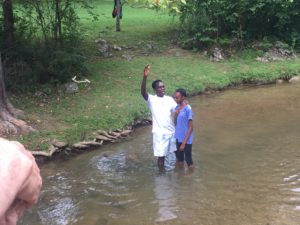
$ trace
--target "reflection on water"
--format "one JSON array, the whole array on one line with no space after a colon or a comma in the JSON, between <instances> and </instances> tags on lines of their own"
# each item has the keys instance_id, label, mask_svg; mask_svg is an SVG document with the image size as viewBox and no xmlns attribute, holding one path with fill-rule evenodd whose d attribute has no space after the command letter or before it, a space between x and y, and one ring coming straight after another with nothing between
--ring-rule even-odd
<instances>
[{"instance_id":1,"label":"reflection on water","mask_svg":"<svg viewBox=\"0 0 300 225\"><path fill-rule=\"evenodd\" d=\"M193 156L195 163L195 170L191 175L187 170L181 171L177 170L164 174L159 174L152 151L151 127L141 128L129 139L124 142L106 146L98 150L83 154L63 162L58 161L49 163L41 169L44 181L42 193L38 205L27 213L19 225L63 225L67 224L84 225L130 225L173 224L188 225L192 224L203 225L267 225L298 225L300 220L300 165L299 150L300 122L299 118L300 110L300 85L279 85L254 88L229 90L217 95L195 97L190 99L195 115L194 121L195 139L193 146Z\"/></svg>"},{"instance_id":2,"label":"reflection on water","mask_svg":"<svg viewBox=\"0 0 300 225\"><path fill-rule=\"evenodd\" d=\"M156 176L154 180L154 185L155 183L154 189L155 197L158 204L158 213L157 217L155 221L160 222L171 220L177 218L176 213L176 205L175 201L176 199L174 195L174 190L173 185L174 187L177 183L173 180L177 178L176 177L173 173L169 173L165 175Z\"/></svg>"}]
</instances>

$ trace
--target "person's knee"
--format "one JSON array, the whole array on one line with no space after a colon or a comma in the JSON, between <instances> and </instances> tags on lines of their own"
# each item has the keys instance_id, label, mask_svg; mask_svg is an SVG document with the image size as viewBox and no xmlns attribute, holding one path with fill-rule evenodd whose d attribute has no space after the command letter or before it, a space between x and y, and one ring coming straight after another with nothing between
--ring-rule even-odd
<instances>
[{"instance_id":1,"label":"person's knee","mask_svg":"<svg viewBox=\"0 0 300 225\"><path fill-rule=\"evenodd\" d=\"M41 187L42 181L40 174L40 171L31 153L25 149L23 145L17 142L10 141L0 138L0 179L2 184L0 187L0 223L5 220L7 224L13 225L23 213L23 211L37 202Z\"/></svg>"}]
</instances>

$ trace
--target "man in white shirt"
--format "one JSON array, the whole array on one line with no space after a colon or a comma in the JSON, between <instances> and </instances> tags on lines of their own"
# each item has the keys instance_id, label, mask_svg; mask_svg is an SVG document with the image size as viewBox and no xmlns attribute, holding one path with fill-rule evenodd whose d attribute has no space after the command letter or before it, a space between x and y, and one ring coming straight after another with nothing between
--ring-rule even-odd
<instances>
[{"instance_id":1,"label":"man in white shirt","mask_svg":"<svg viewBox=\"0 0 300 225\"><path fill-rule=\"evenodd\" d=\"M145 100L151 112L152 116L152 124L153 142L153 146L154 156L158 157L158 161L157 161L159 169L168 171L174 169L176 161L176 157L174 152L176 151L176 143L174 138L175 128L173 117L174 110L177 105L173 98L169 96L165 96L165 86L161 80L156 80L152 83L152 87L155 91L157 95L152 95L147 92L146 88L147 78L150 72L150 67L151 66L147 65L144 70L143 80L141 86L141 94Z\"/></svg>"}]
</instances>

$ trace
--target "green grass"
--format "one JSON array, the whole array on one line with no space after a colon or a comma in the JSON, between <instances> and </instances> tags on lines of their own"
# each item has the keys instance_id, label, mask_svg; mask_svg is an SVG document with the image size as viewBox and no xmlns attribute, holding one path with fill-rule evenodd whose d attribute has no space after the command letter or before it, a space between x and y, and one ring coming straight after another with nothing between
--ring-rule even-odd
<instances>
[{"instance_id":1,"label":"green grass","mask_svg":"<svg viewBox=\"0 0 300 225\"><path fill-rule=\"evenodd\" d=\"M39 128L39 133L16 137L30 149L46 149L50 140L54 138L71 143L90 138L93 131L98 129L113 130L132 123L135 119L149 117L149 112L140 94L140 87L143 69L146 64L151 64L151 74L148 81L148 90L151 91L151 81L160 78L166 83L167 94L171 95L177 87L186 88L188 92L193 93L202 92L206 87L220 89L244 82L267 83L283 76L289 76L300 73L300 59L282 62L262 63L255 61L255 52L244 51L235 56L220 63L213 63L198 53L189 52L177 49L184 52L178 57L173 53L168 52L170 45L170 40L176 38L176 28L177 20L169 16L145 9L125 6L122 24L122 32L114 32L115 21L111 17L112 6L111 1L99 1L95 9L100 15L100 20L95 22L88 21L86 12L80 9L80 15L82 26L82 30L85 34L85 51L88 57L87 63L90 73L88 78L92 81L89 85L82 84L78 93L71 95L61 94L49 88L47 99L30 94L23 96L13 96L12 100L15 105L25 111L26 115L25 120ZM146 43L150 41L161 51L149 56L142 56L138 54L129 62L120 56L106 59L99 57L97 50L98 45L93 41L98 38L103 38L114 44L132 46L136 46L138 42Z\"/></svg>"},{"instance_id":2,"label":"green grass","mask_svg":"<svg viewBox=\"0 0 300 225\"><path fill-rule=\"evenodd\" d=\"M135 7L130 5L125 4L123 8L123 16L121 22L121 32L115 32L115 20L111 16L113 5L111 0L100 0L96 1L94 10L99 16L99 20L93 21L93 23L87 14L85 9L78 9L82 31L85 35L86 44L94 44L94 40L98 38L102 38L109 41L113 41L113 43L119 45L136 46L140 42L145 42L154 41L158 46L162 47L176 36L174 25L178 24L178 19L160 12L139 7Z\"/></svg>"}]
</instances>

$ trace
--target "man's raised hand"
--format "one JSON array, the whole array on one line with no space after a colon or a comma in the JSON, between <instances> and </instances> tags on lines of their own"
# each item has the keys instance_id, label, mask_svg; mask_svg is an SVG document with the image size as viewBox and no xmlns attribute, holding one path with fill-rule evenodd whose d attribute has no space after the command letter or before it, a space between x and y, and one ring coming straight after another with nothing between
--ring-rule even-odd
<instances>
[{"instance_id":1,"label":"man's raised hand","mask_svg":"<svg viewBox=\"0 0 300 225\"><path fill-rule=\"evenodd\" d=\"M147 64L144 69L144 77L147 77L149 75L150 71L150 66L151 65Z\"/></svg>"}]
</instances>

